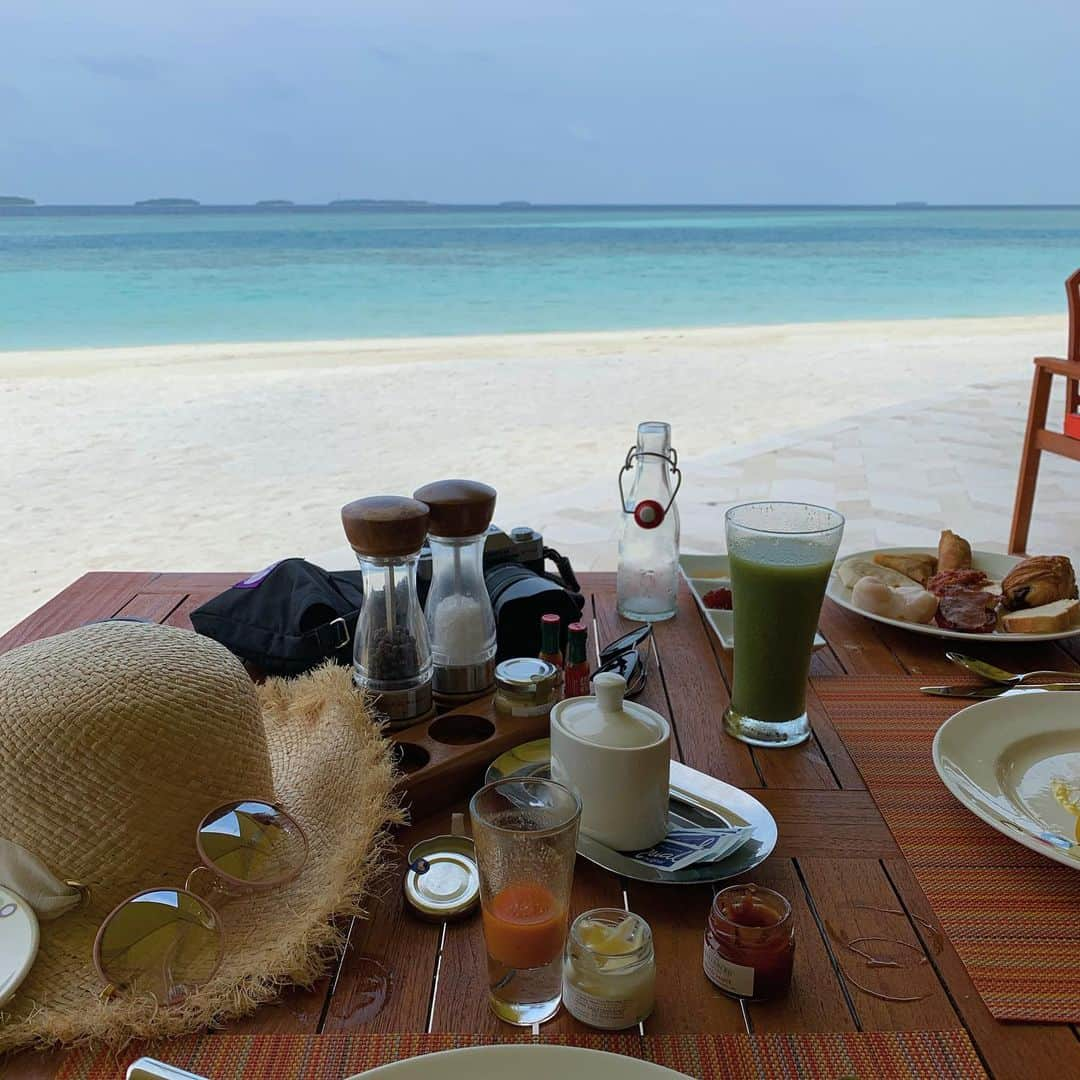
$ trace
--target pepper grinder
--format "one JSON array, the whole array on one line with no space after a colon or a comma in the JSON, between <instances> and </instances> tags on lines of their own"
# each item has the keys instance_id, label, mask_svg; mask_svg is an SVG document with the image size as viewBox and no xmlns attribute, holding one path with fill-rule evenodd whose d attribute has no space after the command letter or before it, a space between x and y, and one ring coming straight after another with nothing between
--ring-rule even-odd
<instances>
[{"instance_id":1,"label":"pepper grinder","mask_svg":"<svg viewBox=\"0 0 1080 1080\"><path fill-rule=\"evenodd\" d=\"M424 609L433 652L435 700L441 705L457 705L493 690L496 647L496 624L483 573L483 553L486 534L494 513L496 490L479 482L455 479L430 483L414 492L414 498L429 506L430 515L428 542L432 553L432 581Z\"/></svg>"},{"instance_id":2,"label":"pepper grinder","mask_svg":"<svg viewBox=\"0 0 1080 1080\"><path fill-rule=\"evenodd\" d=\"M433 717L432 662L427 626L418 600L416 580L418 557L428 529L429 513L426 504L405 497L377 496L353 501L342 508L341 515L345 533L362 570L364 598L356 629L354 649L354 684L373 695L375 708L386 717L392 730Z\"/></svg>"}]
</instances>

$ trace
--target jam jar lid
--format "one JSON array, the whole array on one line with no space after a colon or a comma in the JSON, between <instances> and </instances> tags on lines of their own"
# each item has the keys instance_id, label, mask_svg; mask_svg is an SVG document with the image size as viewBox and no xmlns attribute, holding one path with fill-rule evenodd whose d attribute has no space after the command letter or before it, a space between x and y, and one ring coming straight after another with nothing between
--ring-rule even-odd
<instances>
[{"instance_id":1,"label":"jam jar lid","mask_svg":"<svg viewBox=\"0 0 1080 1080\"><path fill-rule=\"evenodd\" d=\"M464 917L473 911L479 902L479 875L473 842L470 838L462 835L440 835L421 841L409 851L403 886L407 901L417 914L426 919L441 920Z\"/></svg>"},{"instance_id":2,"label":"jam jar lid","mask_svg":"<svg viewBox=\"0 0 1080 1080\"><path fill-rule=\"evenodd\" d=\"M559 675L558 669L548 661L525 657L504 660L497 665L495 672L495 680L498 687L507 692L520 695L543 698L556 689Z\"/></svg>"}]
</instances>

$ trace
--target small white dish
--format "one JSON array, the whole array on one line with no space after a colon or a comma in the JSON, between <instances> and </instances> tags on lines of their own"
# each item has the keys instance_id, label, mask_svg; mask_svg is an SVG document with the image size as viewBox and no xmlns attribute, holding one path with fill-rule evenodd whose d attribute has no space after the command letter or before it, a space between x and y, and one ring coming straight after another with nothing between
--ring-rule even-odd
<instances>
[{"instance_id":1,"label":"small white dish","mask_svg":"<svg viewBox=\"0 0 1080 1080\"><path fill-rule=\"evenodd\" d=\"M39 927L35 911L19 896L0 885L0 1006L10 998L29 972L36 957L39 944Z\"/></svg>"},{"instance_id":2,"label":"small white dish","mask_svg":"<svg viewBox=\"0 0 1080 1080\"><path fill-rule=\"evenodd\" d=\"M681 571L697 604L702 612L707 623L716 635L725 649L732 649L734 645L734 611L708 608L704 602L704 595L711 590L722 587L730 587L730 573L728 555L681 555L679 560ZM820 633L816 633L813 644L814 651L826 646L827 642Z\"/></svg>"},{"instance_id":3,"label":"small white dish","mask_svg":"<svg viewBox=\"0 0 1080 1080\"><path fill-rule=\"evenodd\" d=\"M941 638L993 642L1030 642L1060 640L1080 635L1080 627L1045 634L1027 633L1013 633L997 630L987 633L970 633L942 628L933 622L926 624L906 622L887 618L860 609L852 604L852 589L844 585L835 569L827 586L826 595L841 607L874 621L914 632ZM986 573L991 580L1000 582L1022 559L1016 556L984 551L972 551L972 566ZM858 553L845 555L837 559L837 565L851 558L864 558L870 561L877 553L900 554L937 554L937 548L897 547L893 548L880 548Z\"/></svg>"},{"instance_id":4,"label":"small white dish","mask_svg":"<svg viewBox=\"0 0 1080 1080\"><path fill-rule=\"evenodd\" d=\"M1080 788L1080 702L1075 695L1025 688L963 708L940 726L933 743L933 764L948 789L965 807L1003 835L1048 858L1074 868L1080 868L1080 819L1066 808L1052 793L1051 780L1063 778Z\"/></svg>"},{"instance_id":5,"label":"small white dish","mask_svg":"<svg viewBox=\"0 0 1080 1080\"><path fill-rule=\"evenodd\" d=\"M651 1062L618 1054L582 1048L547 1045L509 1044L465 1048L418 1056L389 1064L352 1076L347 1080L374 1080L385 1077L390 1080L503 1080L510 1075L516 1080L549 1080L553 1077L587 1077L591 1080L689 1080L686 1076Z\"/></svg>"}]
</instances>

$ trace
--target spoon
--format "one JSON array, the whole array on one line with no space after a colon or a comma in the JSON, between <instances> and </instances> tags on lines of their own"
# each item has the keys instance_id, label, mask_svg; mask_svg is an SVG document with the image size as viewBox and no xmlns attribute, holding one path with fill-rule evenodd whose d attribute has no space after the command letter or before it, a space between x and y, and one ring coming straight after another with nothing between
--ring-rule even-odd
<instances>
[{"instance_id":1,"label":"spoon","mask_svg":"<svg viewBox=\"0 0 1080 1080\"><path fill-rule=\"evenodd\" d=\"M1080 672L1070 671L1039 670L1020 674L1013 673L981 660L954 652L946 652L946 658L989 682L1005 686L1018 685L1035 678L1044 677L1056 677L1080 679Z\"/></svg>"}]
</instances>

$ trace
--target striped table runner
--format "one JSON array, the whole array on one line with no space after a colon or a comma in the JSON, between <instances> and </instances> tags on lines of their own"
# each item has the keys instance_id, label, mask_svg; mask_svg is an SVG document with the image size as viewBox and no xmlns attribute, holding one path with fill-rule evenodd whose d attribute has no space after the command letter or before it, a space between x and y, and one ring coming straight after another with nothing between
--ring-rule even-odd
<instances>
[{"instance_id":1,"label":"striped table runner","mask_svg":"<svg viewBox=\"0 0 1080 1080\"><path fill-rule=\"evenodd\" d=\"M930 748L939 725L962 706L953 701L921 695L918 688L927 678L869 676L815 679L813 684L833 724L839 732L936 915L992 1015L997 1019L1080 1023L1080 872L1053 862L1004 837L970 813L947 790L934 769Z\"/></svg>"},{"instance_id":2,"label":"striped table runner","mask_svg":"<svg viewBox=\"0 0 1080 1080\"><path fill-rule=\"evenodd\" d=\"M845 1078L907 1080L985 1078L985 1073L965 1032L954 1030L942 1032L911 1031L907 1032L660 1036L614 1035L540 1037L509 1034L503 1038L467 1035L437 1034L193 1036L153 1047L132 1048L120 1055L86 1050L70 1056L57 1075L58 1080L117 1080L133 1059L144 1053L215 1080L293 1080L339 1080L359 1072L408 1057L461 1047L510 1042L580 1046L647 1059L699 1080L743 1080L750 1076L838 1080ZM432 1076L449 1076L443 1069Z\"/></svg>"}]
</instances>

